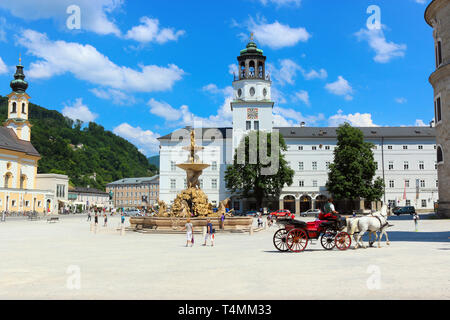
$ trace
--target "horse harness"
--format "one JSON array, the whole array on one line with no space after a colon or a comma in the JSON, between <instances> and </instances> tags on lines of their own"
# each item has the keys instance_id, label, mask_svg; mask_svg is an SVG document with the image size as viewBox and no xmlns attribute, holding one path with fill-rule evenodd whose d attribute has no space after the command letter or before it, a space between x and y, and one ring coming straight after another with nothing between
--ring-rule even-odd
<instances>
[{"instance_id":1,"label":"horse harness","mask_svg":"<svg viewBox=\"0 0 450 320\"><path fill-rule=\"evenodd\" d=\"M385 225L384 223L384 226L381 220L378 216L373 216L373 215L371 216L375 218L379 221L380 225L380 230L384 228L386 226L390 224L386 221Z\"/></svg>"}]
</instances>

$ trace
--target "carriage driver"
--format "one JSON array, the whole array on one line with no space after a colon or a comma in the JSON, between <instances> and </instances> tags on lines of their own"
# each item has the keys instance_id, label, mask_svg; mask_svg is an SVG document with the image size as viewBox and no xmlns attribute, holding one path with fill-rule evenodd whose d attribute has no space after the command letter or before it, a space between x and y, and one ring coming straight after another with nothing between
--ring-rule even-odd
<instances>
[{"instance_id":1,"label":"carriage driver","mask_svg":"<svg viewBox=\"0 0 450 320\"><path fill-rule=\"evenodd\" d=\"M319 214L319 219L322 220L335 221L339 223L339 226L345 226L346 222L345 218L341 217L339 213L335 210L335 207L333 203L333 199L330 197L324 207L324 213Z\"/></svg>"}]
</instances>

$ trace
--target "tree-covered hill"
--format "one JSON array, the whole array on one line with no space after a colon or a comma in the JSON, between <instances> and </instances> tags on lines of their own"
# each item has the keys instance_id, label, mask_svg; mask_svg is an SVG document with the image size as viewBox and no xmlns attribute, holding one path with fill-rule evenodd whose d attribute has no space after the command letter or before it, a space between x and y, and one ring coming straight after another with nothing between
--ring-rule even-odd
<instances>
[{"instance_id":1,"label":"tree-covered hill","mask_svg":"<svg viewBox=\"0 0 450 320\"><path fill-rule=\"evenodd\" d=\"M33 126L31 132L31 142L43 158L38 163L38 173L63 173L68 175L72 185L83 187L88 186L104 190L107 183L127 177L137 177L150 176L157 173L157 168L149 163L147 158L132 144L126 140L105 129L101 126L92 122L83 128L81 121L74 121L53 110L49 110L34 104L29 103L30 121ZM0 96L0 119L2 123L7 117L7 104L8 98Z\"/></svg>"},{"instance_id":2,"label":"tree-covered hill","mask_svg":"<svg viewBox=\"0 0 450 320\"><path fill-rule=\"evenodd\" d=\"M153 156L148 158L148 160L150 164L155 166L157 166L155 167L159 169L160 163L160 157L158 154L157 156Z\"/></svg>"}]
</instances>

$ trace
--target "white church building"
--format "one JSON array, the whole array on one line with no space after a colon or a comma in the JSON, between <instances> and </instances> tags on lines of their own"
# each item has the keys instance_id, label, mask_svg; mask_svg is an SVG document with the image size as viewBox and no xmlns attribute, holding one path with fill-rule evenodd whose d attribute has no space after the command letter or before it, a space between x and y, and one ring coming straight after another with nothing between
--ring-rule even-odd
<instances>
[{"instance_id":1,"label":"white church building","mask_svg":"<svg viewBox=\"0 0 450 320\"><path fill-rule=\"evenodd\" d=\"M226 198L232 198L232 207L239 212L256 209L256 201L233 195L226 189L224 177L227 166L233 163L234 153L243 136L252 130L271 131L278 130L285 140L288 148L284 155L290 166L295 172L292 185L285 187L277 199L266 199L264 206L271 210L280 209L288 209L298 214L311 208L321 208L329 195L325 187L328 176L328 166L333 160L333 152L337 143L336 127L309 127L301 125L294 127L274 127L272 110L275 102L271 98L271 81L265 70L266 57L252 40L238 57L239 75L233 80L234 100L230 105L233 115L232 127L216 128L195 128L196 144L206 148L198 154L201 161L211 165L203 173L200 179L200 185L214 206ZM375 144L374 155L377 166L376 176L383 177L386 186L383 200L394 205L408 205L415 206L417 210L433 210L434 204L438 199L438 187L435 127L368 127L361 128L366 140ZM186 188L186 173L175 165L187 161L188 152L182 149L190 143L189 133L192 128L188 127L173 132L160 138L160 199L170 205L180 191Z\"/></svg>"}]
</instances>

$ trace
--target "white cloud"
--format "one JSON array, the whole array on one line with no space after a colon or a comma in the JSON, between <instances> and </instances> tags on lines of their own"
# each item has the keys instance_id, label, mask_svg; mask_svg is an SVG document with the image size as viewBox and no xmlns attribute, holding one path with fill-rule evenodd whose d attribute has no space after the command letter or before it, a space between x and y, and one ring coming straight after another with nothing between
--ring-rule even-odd
<instances>
[{"instance_id":1,"label":"white cloud","mask_svg":"<svg viewBox=\"0 0 450 320\"><path fill-rule=\"evenodd\" d=\"M362 113L349 114L345 115L342 110L338 110L337 114L330 117L328 121L330 127L337 127L342 124L346 123L346 122L353 126L358 127L378 127L378 125L374 124L372 119L372 115L369 113L360 114Z\"/></svg>"},{"instance_id":2,"label":"white cloud","mask_svg":"<svg viewBox=\"0 0 450 320\"><path fill-rule=\"evenodd\" d=\"M0 74L3 74L8 72L8 68L0 56Z\"/></svg>"},{"instance_id":3,"label":"white cloud","mask_svg":"<svg viewBox=\"0 0 450 320\"><path fill-rule=\"evenodd\" d=\"M281 85L288 84L294 85L295 81L295 78L298 72L303 70L302 67L290 59L284 59L279 62L281 68L277 68L272 64L267 64L267 71L271 74L272 78L278 81Z\"/></svg>"},{"instance_id":4,"label":"white cloud","mask_svg":"<svg viewBox=\"0 0 450 320\"><path fill-rule=\"evenodd\" d=\"M152 19L144 16L140 19L141 25L136 26L129 30L125 36L126 39L132 39L142 43L146 43L155 42L161 44L163 44L169 41L177 41L179 37L185 34L184 30L175 31L173 28L166 28L160 29L158 19Z\"/></svg>"},{"instance_id":5,"label":"white cloud","mask_svg":"<svg viewBox=\"0 0 450 320\"><path fill-rule=\"evenodd\" d=\"M320 69L319 71L313 70L312 69L309 73L303 72L303 74L306 80L319 79L324 79L328 77L327 71L324 69Z\"/></svg>"},{"instance_id":6,"label":"white cloud","mask_svg":"<svg viewBox=\"0 0 450 320\"><path fill-rule=\"evenodd\" d=\"M283 104L287 103L287 99L285 98L284 93L279 90L278 90L276 86L272 86L271 89L271 96L272 100L277 102L279 104Z\"/></svg>"},{"instance_id":7,"label":"white cloud","mask_svg":"<svg viewBox=\"0 0 450 320\"><path fill-rule=\"evenodd\" d=\"M403 104L407 103L407 99L403 97L399 97L401 98L396 98L395 101L396 102L399 104Z\"/></svg>"},{"instance_id":8,"label":"white cloud","mask_svg":"<svg viewBox=\"0 0 450 320\"><path fill-rule=\"evenodd\" d=\"M273 23L266 23L262 21L255 22L251 17L248 23L248 30L254 33L256 40L263 46L267 46L273 49L278 49L286 47L290 47L294 46L300 42L305 42L312 36L305 30L307 29L301 27L297 28L293 28L288 25L281 24L277 20Z\"/></svg>"},{"instance_id":9,"label":"white cloud","mask_svg":"<svg viewBox=\"0 0 450 320\"><path fill-rule=\"evenodd\" d=\"M231 64L228 66L229 70L229 74L233 75L237 75L239 74L237 65L235 64Z\"/></svg>"},{"instance_id":10,"label":"white cloud","mask_svg":"<svg viewBox=\"0 0 450 320\"><path fill-rule=\"evenodd\" d=\"M76 0L37 0L1 0L0 7L10 11L11 15L27 20L52 19L58 22L65 27L66 21L70 15L65 12L69 6L75 4L80 7L81 15L81 30L85 30L97 33L103 35L109 34L120 35L120 31L113 20L108 17L110 13L119 8L123 4L124 0Z\"/></svg>"},{"instance_id":11,"label":"white cloud","mask_svg":"<svg viewBox=\"0 0 450 320\"><path fill-rule=\"evenodd\" d=\"M413 0L417 3L422 4L426 4L428 0Z\"/></svg>"},{"instance_id":12,"label":"white cloud","mask_svg":"<svg viewBox=\"0 0 450 320\"><path fill-rule=\"evenodd\" d=\"M204 87L204 90L213 94L221 94L224 98L223 104L218 108L216 113L207 117L198 116L189 110L189 106L183 105L178 108L174 108L169 104L165 102L159 102L153 99L148 102L151 108L150 112L166 120L167 121L166 126L171 127L183 127L187 126L206 127L227 127L232 125L232 120L231 103L233 100L233 91L232 87L226 87L222 89L213 84L211 84Z\"/></svg>"},{"instance_id":13,"label":"white cloud","mask_svg":"<svg viewBox=\"0 0 450 320\"><path fill-rule=\"evenodd\" d=\"M407 46L404 44L397 44L393 42L388 42L385 37L383 30L384 26L382 28L378 29L375 28L371 30L367 29L362 29L355 34L359 41L363 40L367 41L370 47L374 50L376 54L373 60L379 63L386 63L390 62L393 58L398 57L404 57Z\"/></svg>"},{"instance_id":14,"label":"white cloud","mask_svg":"<svg viewBox=\"0 0 450 320\"><path fill-rule=\"evenodd\" d=\"M303 102L305 105L310 106L309 93L307 91L303 90L300 91L295 93L295 98Z\"/></svg>"},{"instance_id":15,"label":"white cloud","mask_svg":"<svg viewBox=\"0 0 450 320\"><path fill-rule=\"evenodd\" d=\"M205 86L202 89L203 91L208 92L213 94L217 94L221 92L221 90L216 86L218 85L213 84L209 84Z\"/></svg>"},{"instance_id":16,"label":"white cloud","mask_svg":"<svg viewBox=\"0 0 450 320\"><path fill-rule=\"evenodd\" d=\"M71 105L66 105L63 109L62 111L63 115L74 120L80 120L84 122L93 122L98 116L99 115L92 112L91 112L87 106L83 104L82 98L77 98L73 104Z\"/></svg>"},{"instance_id":17,"label":"white cloud","mask_svg":"<svg viewBox=\"0 0 450 320\"><path fill-rule=\"evenodd\" d=\"M77 79L84 80L99 85L121 90L140 92L164 91L169 90L173 87L174 83L182 78L184 71L172 64L167 67L162 67L154 65L140 65L140 70L136 70L123 66L119 66L112 62L109 58L98 52L96 48L90 45L83 45L78 43L61 41L53 41L49 40L46 34L41 33L31 30L25 30L22 35L17 37L17 42L21 45L28 49L28 53L42 59L32 63L27 74L30 78L40 78L47 79L53 76L68 73L72 73Z\"/></svg>"},{"instance_id":18,"label":"white cloud","mask_svg":"<svg viewBox=\"0 0 450 320\"><path fill-rule=\"evenodd\" d=\"M305 122L308 125L313 125L320 121L324 120L325 118L324 114L319 114L315 116L304 116L302 113L290 108L286 108L274 107L273 111L274 121L274 126L279 127L298 126L301 122Z\"/></svg>"},{"instance_id":19,"label":"white cloud","mask_svg":"<svg viewBox=\"0 0 450 320\"><path fill-rule=\"evenodd\" d=\"M132 96L129 95L125 93L120 90L114 89L108 88L110 89L104 89L94 88L89 90L97 97L101 99L107 100L111 100L114 104L119 105L132 105L136 103L136 99Z\"/></svg>"},{"instance_id":20,"label":"white cloud","mask_svg":"<svg viewBox=\"0 0 450 320\"><path fill-rule=\"evenodd\" d=\"M272 78L277 81L281 85L285 85L286 83L292 85L295 83L295 78L299 71L306 80L320 79L324 79L328 77L327 71L325 69L321 69L318 71L312 69L308 72L301 66L292 60L290 59L283 59L279 61L279 68L273 64L269 63L267 65L267 72L271 74Z\"/></svg>"},{"instance_id":21,"label":"white cloud","mask_svg":"<svg viewBox=\"0 0 450 320\"><path fill-rule=\"evenodd\" d=\"M175 121L179 119L180 119L181 115L182 115L180 111L172 107L172 106L165 102L159 102L152 98L148 103L150 107L150 112L153 114L163 118L168 121Z\"/></svg>"},{"instance_id":22,"label":"white cloud","mask_svg":"<svg viewBox=\"0 0 450 320\"><path fill-rule=\"evenodd\" d=\"M346 100L352 100L353 89L347 80L342 77L343 76L338 76L338 80L332 83L328 83L325 87L330 93L341 96L344 96Z\"/></svg>"},{"instance_id":23,"label":"white cloud","mask_svg":"<svg viewBox=\"0 0 450 320\"><path fill-rule=\"evenodd\" d=\"M124 138L138 147L140 151L148 156L152 154L157 153L159 149L159 142L157 139L160 135L149 130L144 130L138 126L139 127L133 127L127 123L123 123L113 129L113 131L115 134Z\"/></svg>"},{"instance_id":24,"label":"white cloud","mask_svg":"<svg viewBox=\"0 0 450 320\"><path fill-rule=\"evenodd\" d=\"M276 5L278 7L291 5L296 6L300 6L301 2L301 0L258 0L264 5L268 5L266 4L272 3Z\"/></svg>"}]
</instances>

